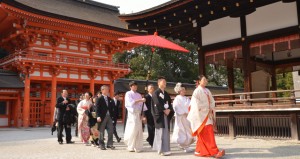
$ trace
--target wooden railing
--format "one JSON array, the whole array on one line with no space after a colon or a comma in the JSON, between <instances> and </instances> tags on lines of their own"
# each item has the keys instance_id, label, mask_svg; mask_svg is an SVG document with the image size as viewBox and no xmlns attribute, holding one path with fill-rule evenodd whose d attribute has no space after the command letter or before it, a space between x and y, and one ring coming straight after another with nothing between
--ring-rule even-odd
<instances>
[{"instance_id":1,"label":"wooden railing","mask_svg":"<svg viewBox=\"0 0 300 159\"><path fill-rule=\"evenodd\" d=\"M72 56L67 56L60 54L60 56L59 57L55 57L38 55L38 53L32 51L30 52L22 52L11 54L1 59L0 60L0 66L7 65L5 64L10 63L14 61L26 61L38 63L38 62L47 63L51 63L59 65L85 66L89 67L97 69L97 68L116 69L129 69L129 65L121 63L113 63L112 61L96 59L92 58L87 58Z\"/></svg>"},{"instance_id":2,"label":"wooden railing","mask_svg":"<svg viewBox=\"0 0 300 159\"><path fill-rule=\"evenodd\" d=\"M275 91L271 91L253 92L236 93L230 94L218 94L213 96L216 100L216 106L229 105L227 106L244 105L250 106L254 103L268 103L268 105L272 105L275 103L287 104L291 105L295 105L296 101L295 92L300 92L300 90L279 90ZM280 93L288 93L291 95L288 97L278 97L279 92Z\"/></svg>"}]
</instances>

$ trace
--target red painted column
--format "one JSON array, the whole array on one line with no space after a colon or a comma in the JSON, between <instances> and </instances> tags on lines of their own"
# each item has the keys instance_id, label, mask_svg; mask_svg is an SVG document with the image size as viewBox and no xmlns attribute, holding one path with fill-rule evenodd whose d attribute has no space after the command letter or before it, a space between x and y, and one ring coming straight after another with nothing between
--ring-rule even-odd
<instances>
[{"instance_id":1,"label":"red painted column","mask_svg":"<svg viewBox=\"0 0 300 159\"><path fill-rule=\"evenodd\" d=\"M114 93L114 85L113 80L110 84L110 97L113 97Z\"/></svg>"},{"instance_id":2,"label":"red painted column","mask_svg":"<svg viewBox=\"0 0 300 159\"><path fill-rule=\"evenodd\" d=\"M56 75L52 75L51 88L51 114L50 118L52 118L53 120L54 114L54 112L56 103L56 99L57 89L56 91L57 83L57 79Z\"/></svg>"},{"instance_id":3,"label":"red painted column","mask_svg":"<svg viewBox=\"0 0 300 159\"><path fill-rule=\"evenodd\" d=\"M25 75L25 81L24 96L23 111L23 127L29 127L29 123L30 111L30 77L27 75Z\"/></svg>"},{"instance_id":4,"label":"red painted column","mask_svg":"<svg viewBox=\"0 0 300 159\"><path fill-rule=\"evenodd\" d=\"M21 104L21 92L18 92L17 97L17 101L15 102L15 106L13 112L14 110L14 127L19 127L18 121L19 119Z\"/></svg>"},{"instance_id":5,"label":"red painted column","mask_svg":"<svg viewBox=\"0 0 300 159\"><path fill-rule=\"evenodd\" d=\"M40 89L41 97L41 105L42 103L40 110L40 114L41 112L40 117L41 121L40 125L44 125L45 123L45 109L46 93L46 84L47 83L43 82L41 84L41 91Z\"/></svg>"},{"instance_id":6,"label":"red painted column","mask_svg":"<svg viewBox=\"0 0 300 159\"><path fill-rule=\"evenodd\" d=\"M91 78L90 83L90 91L94 96L95 94L94 95L95 92L95 85L94 78Z\"/></svg>"}]
</instances>

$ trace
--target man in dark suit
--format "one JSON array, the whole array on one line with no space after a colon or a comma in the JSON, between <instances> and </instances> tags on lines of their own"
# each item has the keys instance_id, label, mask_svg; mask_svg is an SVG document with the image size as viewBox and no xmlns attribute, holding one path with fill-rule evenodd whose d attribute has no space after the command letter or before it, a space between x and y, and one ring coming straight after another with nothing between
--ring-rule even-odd
<instances>
[{"instance_id":1,"label":"man in dark suit","mask_svg":"<svg viewBox=\"0 0 300 159\"><path fill-rule=\"evenodd\" d=\"M169 131L170 127L170 121L172 118L174 114L174 112L173 108L171 104L171 99L169 95L165 90L166 86L166 81L164 77L160 77L159 79L158 77L158 86L159 88L153 93L152 98L153 103L152 104L151 111L154 118L155 130L155 137L153 145L153 149L158 151L159 154L164 156L169 155L171 154L170 149L170 135Z\"/></svg>"},{"instance_id":2,"label":"man in dark suit","mask_svg":"<svg viewBox=\"0 0 300 159\"><path fill-rule=\"evenodd\" d=\"M118 143L120 142L121 138L118 136L116 128L118 117L119 119L119 112L120 104L121 104L119 100L119 98L120 92L118 91L117 90L114 94L114 99L113 97L114 105L114 113L113 128L113 133L115 137L116 138Z\"/></svg>"},{"instance_id":3,"label":"man in dark suit","mask_svg":"<svg viewBox=\"0 0 300 159\"><path fill-rule=\"evenodd\" d=\"M115 149L115 148L113 145L113 130L114 110L114 102L109 96L108 98L109 91L109 87L105 85L104 84L101 88L102 96L96 99L96 107L97 121L99 124L98 128L100 133L99 138L99 148L102 150L106 150L106 148ZM107 147L105 147L104 138L104 132L106 128L108 136Z\"/></svg>"},{"instance_id":4,"label":"man in dark suit","mask_svg":"<svg viewBox=\"0 0 300 159\"><path fill-rule=\"evenodd\" d=\"M147 107L147 109L149 110L145 111L145 115L147 120L147 122L148 138L146 140L151 146L152 148L153 144L155 131L154 122L153 116L151 112L152 99L152 95L154 91L154 87L151 83L150 85L148 85L147 89L148 93L149 94L145 95L146 102L145 103Z\"/></svg>"},{"instance_id":5,"label":"man in dark suit","mask_svg":"<svg viewBox=\"0 0 300 159\"><path fill-rule=\"evenodd\" d=\"M70 99L66 96L68 96L68 94L67 90L63 90L60 97L57 98L56 107L56 121L58 122L57 131L57 136L59 144L63 144L62 132L64 127L65 129L66 139L66 143L69 144L75 143L74 142L70 140L72 139L71 132L71 124L68 124L63 122L63 118L65 114L67 107L67 105L71 103Z\"/></svg>"}]
</instances>

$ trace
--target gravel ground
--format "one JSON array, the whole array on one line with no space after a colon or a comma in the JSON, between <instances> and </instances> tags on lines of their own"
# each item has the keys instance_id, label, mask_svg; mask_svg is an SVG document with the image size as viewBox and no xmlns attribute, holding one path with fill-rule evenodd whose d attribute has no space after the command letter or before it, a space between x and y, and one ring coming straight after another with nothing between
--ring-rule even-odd
<instances>
[{"instance_id":1,"label":"gravel ground","mask_svg":"<svg viewBox=\"0 0 300 159\"><path fill-rule=\"evenodd\" d=\"M74 144L67 144L59 145L56 140L56 135L52 136L48 127L44 127L40 128L33 128L21 129L13 128L4 128L0 129L0 159L68 159L79 159L83 158L94 159L94 158L101 159L121 159L125 158L132 159L175 158L173 159L192 158L202 158L200 157L196 157L191 153L185 153L178 148L176 144L171 144L172 156L159 156L155 151L151 150L150 146L144 141L144 152L138 153L130 152L126 151L126 147L122 141L119 143L115 143L116 149L114 150L110 150L102 151L97 148L90 146L84 146L77 137L73 137ZM260 159L300 159L300 141L284 140L251 139L243 138L238 138L233 140L226 137L216 137L218 147L221 149L225 149L226 153L224 159L240 159L244 158L249 159L255 158ZM119 124L118 129L119 135L123 137L123 125ZM147 137L147 133L144 133L144 139ZM192 148L196 147L192 144Z\"/></svg>"}]
</instances>

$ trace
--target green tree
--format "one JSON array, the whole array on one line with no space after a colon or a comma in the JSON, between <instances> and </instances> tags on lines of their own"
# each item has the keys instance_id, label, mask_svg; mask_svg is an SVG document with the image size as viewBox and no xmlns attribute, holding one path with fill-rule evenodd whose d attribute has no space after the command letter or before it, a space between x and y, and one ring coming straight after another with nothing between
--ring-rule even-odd
<instances>
[{"instance_id":1,"label":"green tree","mask_svg":"<svg viewBox=\"0 0 300 159\"><path fill-rule=\"evenodd\" d=\"M277 89L280 90L290 90L294 89L293 81L293 77L292 72L287 72L289 73L278 74L276 75ZM278 94L279 97L288 97L290 96L290 92L286 92Z\"/></svg>"},{"instance_id":2,"label":"green tree","mask_svg":"<svg viewBox=\"0 0 300 159\"><path fill-rule=\"evenodd\" d=\"M191 43L175 41L172 41L184 47L190 51L189 53L184 53L168 49L156 48L153 54L151 74L150 80L154 80L161 75L165 76L167 80L171 82L175 82L194 83L194 80L197 79L198 74L199 70L198 65L198 57L197 46ZM151 47L147 46L141 46L137 47L130 51L126 51L123 53L116 53L113 57L113 61L119 63L125 63L129 64L131 69L133 72L126 76L128 78L145 80L147 75L147 71L149 67L149 63L152 52ZM227 86L227 71L225 66L206 65L206 69L208 80L210 81L209 85L220 86ZM235 79L235 87L239 88L243 87L243 83L242 74L239 69L234 69Z\"/></svg>"}]
</instances>

